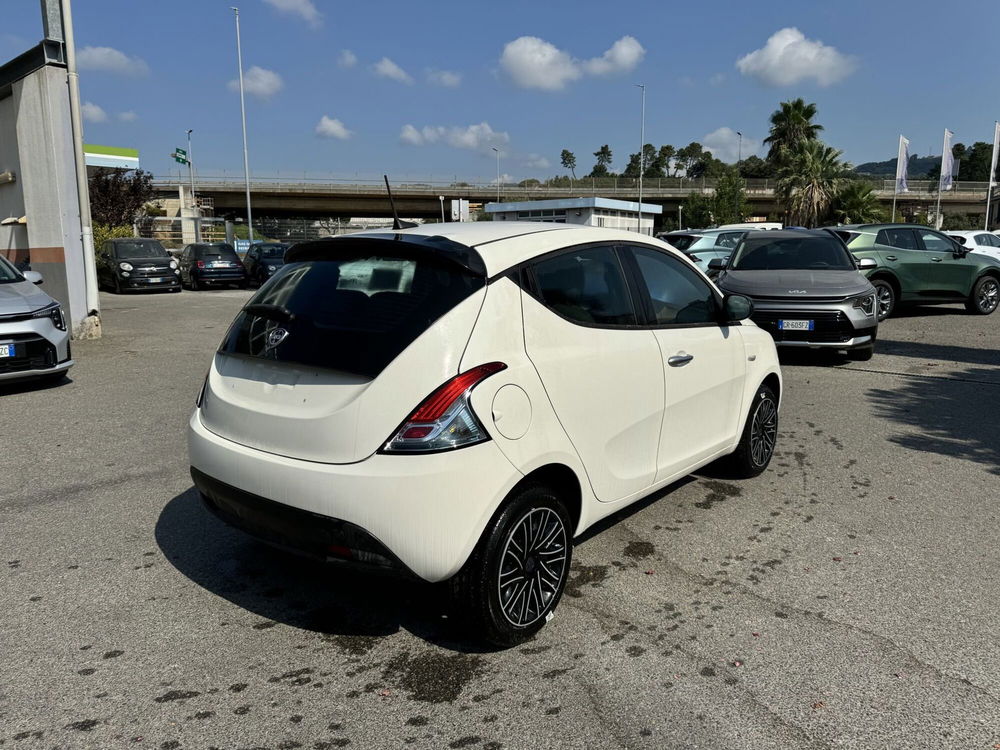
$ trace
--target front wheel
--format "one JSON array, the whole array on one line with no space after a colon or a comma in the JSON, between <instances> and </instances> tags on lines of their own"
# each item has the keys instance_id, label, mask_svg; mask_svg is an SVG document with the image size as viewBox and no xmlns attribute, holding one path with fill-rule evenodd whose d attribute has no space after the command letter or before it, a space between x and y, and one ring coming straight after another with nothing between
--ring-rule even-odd
<instances>
[{"instance_id":1,"label":"front wheel","mask_svg":"<svg viewBox=\"0 0 1000 750\"><path fill-rule=\"evenodd\" d=\"M776 443L778 423L778 403L774 393L768 385L761 385L757 390L751 405L743 432L736 450L729 458L729 467L736 478L751 478L759 475L766 469L773 455Z\"/></svg>"},{"instance_id":2,"label":"front wheel","mask_svg":"<svg viewBox=\"0 0 1000 750\"><path fill-rule=\"evenodd\" d=\"M876 293L877 320L881 322L888 318L893 312L897 303L895 288L887 281L883 279L875 279L871 281Z\"/></svg>"},{"instance_id":3,"label":"front wheel","mask_svg":"<svg viewBox=\"0 0 1000 750\"><path fill-rule=\"evenodd\" d=\"M975 283L971 295L965 304L968 311L975 314L988 315L994 312L1000 303L1000 282L994 276L983 276Z\"/></svg>"},{"instance_id":4,"label":"front wheel","mask_svg":"<svg viewBox=\"0 0 1000 750\"><path fill-rule=\"evenodd\" d=\"M550 618L565 588L572 555L572 532L570 516L563 501L549 487L531 484L516 493L507 503L486 529L471 557L452 581L453 594L470 627L470 632L492 644L503 647L513 646L533 636Z\"/></svg>"}]
</instances>

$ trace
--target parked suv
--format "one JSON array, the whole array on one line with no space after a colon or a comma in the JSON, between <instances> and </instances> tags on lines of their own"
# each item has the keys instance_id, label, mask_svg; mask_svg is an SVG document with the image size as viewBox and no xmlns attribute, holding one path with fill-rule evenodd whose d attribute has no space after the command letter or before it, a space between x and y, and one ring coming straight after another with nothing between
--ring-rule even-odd
<instances>
[{"instance_id":1,"label":"parked suv","mask_svg":"<svg viewBox=\"0 0 1000 750\"><path fill-rule=\"evenodd\" d=\"M772 334L778 346L844 349L852 359L864 361L872 359L877 331L875 288L860 271L875 268L875 261L868 259L857 262L837 235L822 231L783 231L751 232L739 244L728 261L712 261L719 273L716 281L721 291L749 296L754 302L753 322Z\"/></svg>"},{"instance_id":2,"label":"parked suv","mask_svg":"<svg viewBox=\"0 0 1000 750\"><path fill-rule=\"evenodd\" d=\"M864 271L875 287L878 297L878 317L880 321L891 315L898 303L936 304L964 302L967 310L979 314L992 314L1000 302L1000 261L977 253L971 253L944 234L924 226L904 224L874 224L835 227L830 229L844 240L851 252L858 258L871 258L877 262L877 268Z\"/></svg>"},{"instance_id":3,"label":"parked suv","mask_svg":"<svg viewBox=\"0 0 1000 750\"><path fill-rule=\"evenodd\" d=\"M683 253L702 270L713 276L715 272L710 270L710 263L714 260L726 260L749 229L738 228L736 229L718 229L680 230L658 235L658 237Z\"/></svg>"},{"instance_id":4,"label":"parked suv","mask_svg":"<svg viewBox=\"0 0 1000 750\"><path fill-rule=\"evenodd\" d=\"M181 291L178 263L164 248L158 240L141 238L119 238L105 241L97 252L96 263L98 283L118 293L135 290L162 290Z\"/></svg>"},{"instance_id":5,"label":"parked suv","mask_svg":"<svg viewBox=\"0 0 1000 750\"><path fill-rule=\"evenodd\" d=\"M260 243L252 244L243 259L247 274L252 283L261 285L269 279L284 263L284 254L291 245L283 243Z\"/></svg>"},{"instance_id":6,"label":"parked suv","mask_svg":"<svg viewBox=\"0 0 1000 750\"><path fill-rule=\"evenodd\" d=\"M284 265L239 313L215 356L190 422L189 447L192 478L214 514L264 540L333 562L411 573L430 582L451 579L476 636L506 646L528 638L550 618L567 581L574 537L600 519L720 457L728 456L735 476L750 477L764 471L775 448L781 379L773 340L749 321L750 301L738 295L725 297L680 254L661 242L624 231L552 224L499 223L433 224L391 233L363 233L293 245Z\"/></svg>"},{"instance_id":7,"label":"parked suv","mask_svg":"<svg viewBox=\"0 0 1000 750\"><path fill-rule=\"evenodd\" d=\"M193 290L199 290L214 285L226 285L235 284L242 288L248 287L248 277L244 266L233 247L226 242L192 244L185 247L180 258L181 281Z\"/></svg>"},{"instance_id":8,"label":"parked suv","mask_svg":"<svg viewBox=\"0 0 1000 750\"><path fill-rule=\"evenodd\" d=\"M19 271L4 257L0 255L0 383L22 379L61 380L73 365L70 348L70 334L60 304L37 287L42 283L42 275L33 271Z\"/></svg>"}]
</instances>

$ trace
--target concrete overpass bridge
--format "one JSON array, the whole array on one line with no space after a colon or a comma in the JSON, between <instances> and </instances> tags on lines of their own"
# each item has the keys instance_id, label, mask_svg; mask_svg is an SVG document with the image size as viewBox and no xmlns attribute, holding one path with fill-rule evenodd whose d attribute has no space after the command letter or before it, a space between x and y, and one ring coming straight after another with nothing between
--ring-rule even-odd
<instances>
[{"instance_id":1,"label":"concrete overpass bridge","mask_svg":"<svg viewBox=\"0 0 1000 750\"><path fill-rule=\"evenodd\" d=\"M384 184L381 180L369 180L324 178L254 177L251 182L251 201L255 217L288 218L327 217L333 216L382 218L391 215ZM497 201L498 193L496 183L433 180L393 182L393 193L400 217L433 219L441 216L440 196L447 200L463 198L475 205ZM638 199L638 183L635 179L618 177L595 180L584 178L564 187L553 187L524 183L500 185L500 198L504 201L516 201L595 196L634 201ZM245 184L241 177L211 175L198 177L195 189L200 199L209 199L216 216L245 219ZM681 203L693 192L714 195L716 179L661 178L643 180L643 201L663 205L665 216L675 216ZM988 184L965 182L942 194L942 211L967 213L984 212ZM755 215L778 213L774 180L748 179L746 189L748 200ZM898 207L932 208L937 199L935 182L910 181L910 192L897 196ZM181 189L188 190L187 178L168 176L155 178L154 184L162 198L177 198ZM881 202L888 207L893 201L893 179L872 182Z\"/></svg>"}]
</instances>

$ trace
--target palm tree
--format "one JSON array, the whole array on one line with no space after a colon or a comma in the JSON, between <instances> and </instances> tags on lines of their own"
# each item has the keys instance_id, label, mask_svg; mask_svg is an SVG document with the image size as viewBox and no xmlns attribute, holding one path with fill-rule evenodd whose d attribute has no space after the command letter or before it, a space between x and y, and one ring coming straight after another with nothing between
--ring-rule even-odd
<instances>
[{"instance_id":1,"label":"palm tree","mask_svg":"<svg viewBox=\"0 0 1000 750\"><path fill-rule=\"evenodd\" d=\"M790 223L813 228L827 215L833 198L843 182L848 165L840 160L842 152L826 145L817 140L808 140L800 143L792 150L785 152L779 169L776 189L777 197L784 203L789 214Z\"/></svg>"},{"instance_id":2,"label":"palm tree","mask_svg":"<svg viewBox=\"0 0 1000 750\"><path fill-rule=\"evenodd\" d=\"M843 185L836 195L833 202L833 214L844 224L875 223L885 220L884 212L880 205L876 194L871 184L860 180L850 180Z\"/></svg>"},{"instance_id":3,"label":"palm tree","mask_svg":"<svg viewBox=\"0 0 1000 750\"><path fill-rule=\"evenodd\" d=\"M818 134L824 127L811 121L818 111L814 103L806 104L802 98L794 100L780 103L780 108L772 113L770 120L771 126L769 135L763 142L771 146L766 159L771 162L780 161L784 152L793 150L800 142L817 140Z\"/></svg>"}]
</instances>

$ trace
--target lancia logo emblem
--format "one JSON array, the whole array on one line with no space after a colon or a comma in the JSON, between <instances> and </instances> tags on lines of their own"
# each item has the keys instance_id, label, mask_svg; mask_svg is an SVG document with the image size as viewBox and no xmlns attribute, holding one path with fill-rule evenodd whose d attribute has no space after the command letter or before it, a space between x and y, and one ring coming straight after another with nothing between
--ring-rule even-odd
<instances>
[{"instance_id":1,"label":"lancia logo emblem","mask_svg":"<svg viewBox=\"0 0 1000 750\"><path fill-rule=\"evenodd\" d=\"M273 349L282 343L287 337L289 333L285 328L276 328L267 333L266 346L266 350Z\"/></svg>"}]
</instances>

